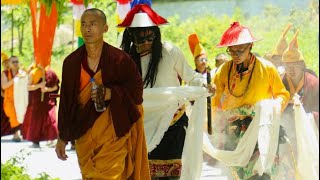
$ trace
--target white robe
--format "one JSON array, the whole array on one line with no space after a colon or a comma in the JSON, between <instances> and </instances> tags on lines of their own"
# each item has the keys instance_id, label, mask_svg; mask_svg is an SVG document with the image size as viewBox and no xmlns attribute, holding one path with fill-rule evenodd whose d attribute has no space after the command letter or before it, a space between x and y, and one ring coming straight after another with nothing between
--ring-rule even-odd
<instances>
[{"instance_id":1,"label":"white robe","mask_svg":"<svg viewBox=\"0 0 320 180\"><path fill-rule=\"evenodd\" d=\"M144 126L148 153L151 152L160 142L168 128L177 109L192 100L196 100L192 108L192 112L189 117L189 125L186 131L186 135L184 147L182 155L182 164L183 162L181 178L186 177L191 180L198 179L200 178L202 166L202 129L206 114L206 98L208 95L207 90L201 86L206 83L206 79L202 77L202 75L194 71L188 63L182 52L175 46L169 43L163 43L162 58L159 63L156 81L152 89L149 84L144 90L143 96L144 116ZM145 78L150 60L151 54L141 57L141 67L143 80ZM178 75L190 86L181 87L179 82Z\"/></svg>"},{"instance_id":2,"label":"white robe","mask_svg":"<svg viewBox=\"0 0 320 180\"><path fill-rule=\"evenodd\" d=\"M202 84L206 84L206 79L202 77L200 73L195 72L188 63L185 57L180 49L168 42L163 42L162 58L159 63L157 76L156 81L153 87L176 87L180 86L180 81L179 83L178 74L187 84L195 86L201 86ZM148 54L141 58L141 64L142 76L144 80L145 78L150 60L152 54ZM150 83L149 85L148 87L150 87Z\"/></svg>"}]
</instances>

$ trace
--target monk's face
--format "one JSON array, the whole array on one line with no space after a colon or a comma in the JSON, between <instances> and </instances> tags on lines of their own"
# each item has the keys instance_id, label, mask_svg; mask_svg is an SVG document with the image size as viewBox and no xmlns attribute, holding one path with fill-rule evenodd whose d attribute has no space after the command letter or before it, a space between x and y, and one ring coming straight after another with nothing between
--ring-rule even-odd
<instances>
[{"instance_id":1,"label":"monk's face","mask_svg":"<svg viewBox=\"0 0 320 180\"><path fill-rule=\"evenodd\" d=\"M81 32L85 43L90 44L92 44L103 41L103 33L107 32L108 30L108 26L103 20L101 16L96 12L86 11L81 17Z\"/></svg>"},{"instance_id":2,"label":"monk's face","mask_svg":"<svg viewBox=\"0 0 320 180\"><path fill-rule=\"evenodd\" d=\"M232 59L235 64L239 64L243 63L246 59L248 59L252 45L253 44L243 44L239 45L231 46L225 51L232 57Z\"/></svg>"},{"instance_id":3,"label":"monk's face","mask_svg":"<svg viewBox=\"0 0 320 180\"><path fill-rule=\"evenodd\" d=\"M204 72L207 66L207 56L206 54L203 54L199 55L197 58L196 56L195 62L196 68L198 71L202 73L203 72Z\"/></svg>"},{"instance_id":4,"label":"monk's face","mask_svg":"<svg viewBox=\"0 0 320 180\"><path fill-rule=\"evenodd\" d=\"M302 76L304 72L305 68L305 66L304 61L298 61L294 62L288 62L283 65L285 65L285 69L286 73L290 78L295 79L300 79Z\"/></svg>"},{"instance_id":5,"label":"monk's face","mask_svg":"<svg viewBox=\"0 0 320 180\"><path fill-rule=\"evenodd\" d=\"M10 64L12 69L15 70L19 69L19 61L17 57L11 57L10 60Z\"/></svg>"},{"instance_id":6,"label":"monk's face","mask_svg":"<svg viewBox=\"0 0 320 180\"><path fill-rule=\"evenodd\" d=\"M149 29L145 29L147 30L142 30L136 34L134 36L134 41L136 48L137 52L141 54L150 52L152 50L152 46L153 42L154 41L156 37L155 33L151 30Z\"/></svg>"}]
</instances>

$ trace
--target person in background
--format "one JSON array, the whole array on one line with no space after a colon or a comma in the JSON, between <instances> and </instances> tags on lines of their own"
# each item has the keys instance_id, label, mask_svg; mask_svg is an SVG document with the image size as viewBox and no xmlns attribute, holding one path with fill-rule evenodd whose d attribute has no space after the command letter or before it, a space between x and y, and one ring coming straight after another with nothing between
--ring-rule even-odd
<instances>
[{"instance_id":1,"label":"person in background","mask_svg":"<svg viewBox=\"0 0 320 180\"><path fill-rule=\"evenodd\" d=\"M179 87L180 84L178 76L180 76L182 80L188 84L192 84L201 86L207 82L202 76L202 75L194 71L188 64L186 59L180 49L171 43L161 41L161 34L159 26L168 23L166 19L157 14L151 7L145 4L139 4L129 11L124 20L118 27L125 27L121 48L132 57L142 76L144 88L171 87ZM163 179L168 179L172 180L180 178L182 165L181 160L184 144L186 132L186 128L188 127L188 118L185 112L185 106L183 105L176 109L176 112L170 124L167 124L168 128L157 147L151 151L148 155L151 176L152 180ZM151 134L147 134L148 137L152 136Z\"/></svg>"},{"instance_id":2,"label":"person in background","mask_svg":"<svg viewBox=\"0 0 320 180\"><path fill-rule=\"evenodd\" d=\"M14 134L14 132L10 125L9 119L7 115L5 114L3 106L4 96L4 88L3 90L1 86L1 137L7 135ZM10 60L8 56L5 53L1 52L1 61L3 70L2 72L3 74L5 70L6 71L10 69Z\"/></svg>"},{"instance_id":3,"label":"person in background","mask_svg":"<svg viewBox=\"0 0 320 180\"><path fill-rule=\"evenodd\" d=\"M264 58L272 63L277 69L281 77L284 75L285 71L285 69L282 62L282 56L284 52L288 46L287 39L286 41L286 36L288 32L292 26L292 24L288 24L286 28L283 31L274 49L270 55L270 53L265 55L264 55L263 59Z\"/></svg>"},{"instance_id":4,"label":"person in background","mask_svg":"<svg viewBox=\"0 0 320 180\"><path fill-rule=\"evenodd\" d=\"M283 147L280 147L280 151L279 153L284 165L286 166L286 170L285 175L289 179L294 175L296 170L298 157L297 135L297 131L305 127L298 127L296 126L294 106L294 98L297 93L301 103L306 113L312 113L315 121L314 124L315 129L319 130L319 79L307 70L302 52L298 48L298 38L299 29L295 34L292 40L287 48L284 52L282 58L282 62L286 70L282 78L282 82L290 94L290 98L286 105L282 117L281 124L285 131L287 135L286 142ZM308 129L307 131L312 133L312 129ZM310 119L302 119L302 121L308 120ZM303 166L308 166L311 164L307 164Z\"/></svg>"},{"instance_id":5,"label":"person in background","mask_svg":"<svg viewBox=\"0 0 320 180\"><path fill-rule=\"evenodd\" d=\"M253 47L253 42L259 41L252 36L252 34L249 29L243 26L238 22L233 22L229 28L224 32L218 45L217 46L218 48L227 47L226 52L231 56L231 60L223 64L218 70L213 81L216 87L216 93L213 98L214 100L213 110L218 112L219 111L228 115L229 118L224 120L226 125L225 128L226 140L223 148L228 151L234 151L246 131L251 124L251 122L255 114L253 107L258 102L269 99L275 103L283 106L288 101L289 93L285 88L277 71L274 65L264 59L260 59L253 55L251 51ZM272 174L264 173L260 176L253 170L253 166L260 156L258 146L256 145L248 164L242 167L234 166L231 167L233 174L236 179L271 179ZM225 97L222 99L222 94Z\"/></svg>"},{"instance_id":6,"label":"person in background","mask_svg":"<svg viewBox=\"0 0 320 180\"><path fill-rule=\"evenodd\" d=\"M272 53L265 54L263 58L264 58L267 60L268 60L274 64L282 78L285 73L285 68L282 60L284 51L288 48L288 44L286 38L286 36L288 32L292 26L292 24L288 24L286 28L285 28L276 45ZM317 77L318 77L316 73L312 70L307 68L304 70Z\"/></svg>"},{"instance_id":7,"label":"person in background","mask_svg":"<svg viewBox=\"0 0 320 180\"><path fill-rule=\"evenodd\" d=\"M219 67L224 63L228 61L228 56L224 53L219 53L215 58L215 68L213 69L214 71L214 73L216 73Z\"/></svg>"},{"instance_id":8,"label":"person in background","mask_svg":"<svg viewBox=\"0 0 320 180\"><path fill-rule=\"evenodd\" d=\"M20 124L17 118L14 102L14 78L17 77L18 79L19 74L23 72L20 68L19 64L19 60L17 56L13 56L11 57L10 58L10 69L3 71L1 75L1 86L4 91L4 101L3 105L4 107L4 111L9 118L10 125L14 132L13 139L11 139L15 142L19 142L22 140L20 134Z\"/></svg>"},{"instance_id":9,"label":"person in background","mask_svg":"<svg viewBox=\"0 0 320 180\"><path fill-rule=\"evenodd\" d=\"M293 98L295 94L298 94L305 110L308 113L312 113L314 116L315 122L318 128L319 128L319 79L310 72L306 70L306 66L302 52L298 48L298 41L297 37L299 33L299 29L295 34L294 37L290 43L288 48L286 49L282 57L283 63L286 69L286 72L282 80L286 88L290 93L290 100L285 110L285 114L291 114L291 118L288 119L293 120L292 112L293 110L292 105L293 107Z\"/></svg>"},{"instance_id":10,"label":"person in background","mask_svg":"<svg viewBox=\"0 0 320 180\"><path fill-rule=\"evenodd\" d=\"M207 54L200 42L200 41L196 33L194 33L189 35L188 40L189 45L191 52L193 55L195 66L196 67L195 71L203 75L204 78L207 78L207 71L210 70L210 67L208 67L208 59Z\"/></svg>"},{"instance_id":11,"label":"person in background","mask_svg":"<svg viewBox=\"0 0 320 180\"><path fill-rule=\"evenodd\" d=\"M81 32L85 43L80 47L69 55L64 61L62 69L62 77L58 118L59 137L56 146L56 153L58 158L62 160L67 160L65 149L68 142L75 140L76 150L79 164L83 179L116 180L121 179L146 180L150 178L145 137L144 135L142 97L143 85L141 77L135 64L128 54L110 45L103 40L103 34L108 31L108 26L106 16L100 9L92 8L84 11L81 17ZM96 102L102 102L106 109L102 112L98 112L95 107ZM93 90L92 80L98 88Z\"/></svg>"},{"instance_id":12,"label":"person in background","mask_svg":"<svg viewBox=\"0 0 320 180\"><path fill-rule=\"evenodd\" d=\"M58 133L57 127L56 108L56 99L51 97L51 94L57 94L59 90L59 80L56 74L53 70L48 67L45 70L40 64L31 69L29 76L29 81L28 85L29 95L29 101L22 126L22 134L24 139L33 142L31 147L36 148L40 148L40 141L52 141L57 139Z\"/></svg>"}]
</instances>

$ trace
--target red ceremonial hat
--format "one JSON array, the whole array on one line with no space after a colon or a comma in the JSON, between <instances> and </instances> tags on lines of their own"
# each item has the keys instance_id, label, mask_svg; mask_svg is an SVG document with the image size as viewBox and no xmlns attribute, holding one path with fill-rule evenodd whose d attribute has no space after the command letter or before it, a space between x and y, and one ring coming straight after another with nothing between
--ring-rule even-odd
<instances>
[{"instance_id":1,"label":"red ceremonial hat","mask_svg":"<svg viewBox=\"0 0 320 180\"><path fill-rule=\"evenodd\" d=\"M225 31L221 38L220 43L216 46L219 47L225 47L239 45L243 44L250 43L261 40L261 39L258 40L254 38L252 34L249 29L243 26L241 26L239 22L233 22L230 27L230 28Z\"/></svg>"},{"instance_id":2,"label":"red ceremonial hat","mask_svg":"<svg viewBox=\"0 0 320 180\"><path fill-rule=\"evenodd\" d=\"M151 9L151 7L146 4L137 4L128 12L123 22L117 25L119 27L147 27L163 25L168 23L168 21L156 13L156 12Z\"/></svg>"}]
</instances>

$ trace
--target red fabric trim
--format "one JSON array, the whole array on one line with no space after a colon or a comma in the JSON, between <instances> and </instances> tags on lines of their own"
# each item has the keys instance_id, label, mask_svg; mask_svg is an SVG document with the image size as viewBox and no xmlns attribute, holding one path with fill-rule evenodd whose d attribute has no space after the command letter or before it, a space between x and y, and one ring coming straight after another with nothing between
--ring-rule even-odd
<instances>
[{"instance_id":1,"label":"red fabric trim","mask_svg":"<svg viewBox=\"0 0 320 180\"><path fill-rule=\"evenodd\" d=\"M163 24L168 23L168 21L162 17L160 16L147 5L145 4L138 4L128 12L125 18L122 23L118 24L119 27L126 27L130 26L133 20L135 14L139 12L143 12L147 13L150 18L153 22L154 24L159 25Z\"/></svg>"},{"instance_id":2,"label":"red fabric trim","mask_svg":"<svg viewBox=\"0 0 320 180\"><path fill-rule=\"evenodd\" d=\"M121 5L130 3L131 0L117 0L118 3L121 4Z\"/></svg>"},{"instance_id":3,"label":"red fabric trim","mask_svg":"<svg viewBox=\"0 0 320 180\"><path fill-rule=\"evenodd\" d=\"M84 1L82 0L70 0L70 2L71 2L75 5L80 5L84 4Z\"/></svg>"}]
</instances>

